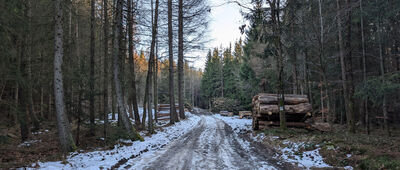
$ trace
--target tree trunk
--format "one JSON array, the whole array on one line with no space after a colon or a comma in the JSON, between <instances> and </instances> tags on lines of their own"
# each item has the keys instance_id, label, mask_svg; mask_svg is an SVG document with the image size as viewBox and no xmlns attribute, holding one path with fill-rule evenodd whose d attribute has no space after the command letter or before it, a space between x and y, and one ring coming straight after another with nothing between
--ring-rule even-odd
<instances>
[{"instance_id":1,"label":"tree trunk","mask_svg":"<svg viewBox=\"0 0 400 170\"><path fill-rule=\"evenodd\" d=\"M104 137L104 141L106 144L107 140L107 133L108 115L109 111L108 106L108 86L109 78L108 74L109 64L108 60L109 56L109 52L108 48L109 38L108 30L109 25L108 20L108 0L103 0L104 26L103 24L104 38L104 60L103 67L104 71L103 86L103 107L104 113L103 111L104 127L103 133Z\"/></svg>"},{"instance_id":2,"label":"tree trunk","mask_svg":"<svg viewBox=\"0 0 400 170\"><path fill-rule=\"evenodd\" d=\"M157 117L158 111L158 90L157 92L158 86L158 56L158 38L156 38L156 50L155 55L154 72L154 88L153 93L154 97L153 101L154 105L154 115L155 121L157 124L158 120L158 115Z\"/></svg>"},{"instance_id":3,"label":"tree trunk","mask_svg":"<svg viewBox=\"0 0 400 170\"><path fill-rule=\"evenodd\" d=\"M270 8L273 27L274 44L277 49L277 56L275 56L277 61L278 79L278 89L277 93L278 99L279 114L280 124L280 128L285 129L287 128L286 123L285 109L284 104L285 97L284 96L283 67L283 55L281 39L280 17L280 0L274 0L272 1L268 1L269 3Z\"/></svg>"},{"instance_id":4,"label":"tree trunk","mask_svg":"<svg viewBox=\"0 0 400 170\"><path fill-rule=\"evenodd\" d=\"M119 70L120 72L120 64L119 60L121 55L121 43L120 39L122 38L121 32L122 34L122 10L123 4L122 0L117 0L116 15L116 23L115 21L116 27L114 35L115 36L114 41L114 54L113 65L114 81L116 97L117 97L118 109L119 114L118 115L119 119L121 119L123 126L127 132L131 135L136 135L134 136L139 137L136 131L132 126L128 117L126 113L124 98L122 92L122 88L119 77L120 75Z\"/></svg>"},{"instance_id":5,"label":"tree trunk","mask_svg":"<svg viewBox=\"0 0 400 170\"><path fill-rule=\"evenodd\" d=\"M137 96L136 89L136 75L134 65L135 65L134 60L134 56L133 37L134 30L133 29L134 20L133 15L133 10L132 6L133 6L132 0L128 0L128 35L129 37L128 42L129 58L128 56L130 63L130 70L132 75L131 80L131 85L132 89L131 90L131 97L133 105L133 110L135 119L135 123L136 127L140 127L141 121L140 123L140 118L138 108Z\"/></svg>"},{"instance_id":6,"label":"tree trunk","mask_svg":"<svg viewBox=\"0 0 400 170\"><path fill-rule=\"evenodd\" d=\"M183 85L184 83L184 79L183 64L184 56L183 51L184 53L183 44L183 0L179 0L178 19L178 97L179 109L179 113L180 119L185 119L184 106L184 96L183 98L184 89Z\"/></svg>"},{"instance_id":7,"label":"tree trunk","mask_svg":"<svg viewBox=\"0 0 400 170\"><path fill-rule=\"evenodd\" d=\"M32 56L32 38L31 34L32 26L32 12L31 1L29 0L27 2L27 8L28 28L28 32L27 32L25 44L27 61L25 61L26 66L27 68L26 72L27 80L26 78L27 83L25 93L22 95L26 95L28 110L31 120L33 124L33 131L36 131L40 129L39 121L35 112L34 112L33 91L32 67L32 62L31 64Z\"/></svg>"},{"instance_id":8,"label":"tree trunk","mask_svg":"<svg viewBox=\"0 0 400 170\"><path fill-rule=\"evenodd\" d=\"M176 111L175 105L174 90L174 77L173 60L174 62L173 55L173 39L172 20L172 0L168 0L168 36L169 56L169 92L170 112L170 123L173 124L178 121L179 121L178 118Z\"/></svg>"},{"instance_id":9,"label":"tree trunk","mask_svg":"<svg viewBox=\"0 0 400 170\"><path fill-rule=\"evenodd\" d=\"M56 113L58 129L59 139L63 149L66 152L75 151L76 147L71 134L69 126L69 122L66 115L65 110L64 96L63 85L62 66L63 58L63 23L62 18L63 14L62 9L61 0L56 0L55 3L56 16L55 19L55 45L54 68L54 89L56 109L57 113Z\"/></svg>"},{"instance_id":10,"label":"tree trunk","mask_svg":"<svg viewBox=\"0 0 400 170\"><path fill-rule=\"evenodd\" d=\"M154 58L155 45L157 36L158 20L158 12L159 0L156 0L155 4L154 19L153 25L152 28L152 37L150 49L150 54L148 66L148 71L146 84L146 88L148 95L148 120L148 129L149 133L154 133L153 124L152 108L151 103L151 94L150 96L152 89L152 80L153 72Z\"/></svg>"},{"instance_id":11,"label":"tree trunk","mask_svg":"<svg viewBox=\"0 0 400 170\"><path fill-rule=\"evenodd\" d=\"M360 8L361 28L361 33L362 57L363 75L363 84L366 85L367 76L366 63L365 45L364 30L363 13L363 11L362 0L359 1ZM364 101L363 106L364 104L365 118L365 126L367 134L370 134L369 123L368 103L368 98L365 98Z\"/></svg>"},{"instance_id":12,"label":"tree trunk","mask_svg":"<svg viewBox=\"0 0 400 170\"><path fill-rule=\"evenodd\" d=\"M26 112L27 114L27 107L25 107L29 104L27 103L26 86L23 80L20 79L16 81L15 94L15 107L16 119L18 122L20 126L21 141L25 141L29 136L29 126L27 121L28 119ZM23 57L24 53L24 46L25 46L23 42L17 42L17 47L19 50L19 54L17 58L17 68L18 74L23 75L25 74L25 62Z\"/></svg>"},{"instance_id":13,"label":"tree trunk","mask_svg":"<svg viewBox=\"0 0 400 170\"><path fill-rule=\"evenodd\" d=\"M89 135L94 136L95 134L95 124L94 105L94 60L95 50L94 52L95 44L94 30L95 18L95 0L91 0L90 2L91 4L91 8L90 27L90 71L89 86L90 90L89 95L90 107L89 105L90 123L90 128Z\"/></svg>"},{"instance_id":14,"label":"tree trunk","mask_svg":"<svg viewBox=\"0 0 400 170\"><path fill-rule=\"evenodd\" d=\"M346 13L347 21L346 23L347 27L347 34L345 46L346 56L346 58L344 58L345 70L345 76L347 81L345 82L347 85L347 95L344 96L347 98L347 105L345 102L347 109L346 113L347 117L347 120L349 131L353 133L355 132L354 108L353 94L354 94L352 71L352 61L351 36L351 17L352 13L351 8L351 4L350 0L346 0L346 6L349 8ZM346 103L346 98L345 101Z\"/></svg>"},{"instance_id":15,"label":"tree trunk","mask_svg":"<svg viewBox=\"0 0 400 170\"><path fill-rule=\"evenodd\" d=\"M385 63L383 55L382 39L381 20L380 16L379 15L379 20L377 24L378 40L379 46L379 50L380 66L381 80L384 84L385 80L385 76L384 78L385 71L384 63L385 65ZM383 92L382 104L383 118L384 116L383 122L384 120L384 128L387 132L388 136L390 136L390 131L388 122L388 118L387 103L386 103L387 101L385 92Z\"/></svg>"},{"instance_id":16,"label":"tree trunk","mask_svg":"<svg viewBox=\"0 0 400 170\"><path fill-rule=\"evenodd\" d=\"M322 117L324 121L326 120L326 116L325 113L330 113L330 107L329 99L328 84L327 80L326 75L324 60L324 29L323 22L322 9L322 5L321 0L318 0L319 5L320 25L320 39L319 44L320 42L320 49L319 60L321 75L321 103ZM326 103L326 110L324 104L324 103Z\"/></svg>"}]
</instances>

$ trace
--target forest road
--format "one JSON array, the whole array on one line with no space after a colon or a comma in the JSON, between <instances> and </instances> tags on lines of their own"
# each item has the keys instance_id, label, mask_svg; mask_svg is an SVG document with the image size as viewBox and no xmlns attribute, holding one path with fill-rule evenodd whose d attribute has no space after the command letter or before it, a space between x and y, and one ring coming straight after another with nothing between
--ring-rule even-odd
<instances>
[{"instance_id":1,"label":"forest road","mask_svg":"<svg viewBox=\"0 0 400 170\"><path fill-rule=\"evenodd\" d=\"M150 152L144 154L136 158L127 166L121 166L121 168L132 169L197 169L201 170L210 169L227 169L231 170L236 169L288 169L276 163L272 158L271 152L264 147L258 146L249 138L242 138L232 130L230 126L223 121L209 114L205 113L206 114L200 114L201 119L195 128L158 151Z\"/></svg>"}]
</instances>

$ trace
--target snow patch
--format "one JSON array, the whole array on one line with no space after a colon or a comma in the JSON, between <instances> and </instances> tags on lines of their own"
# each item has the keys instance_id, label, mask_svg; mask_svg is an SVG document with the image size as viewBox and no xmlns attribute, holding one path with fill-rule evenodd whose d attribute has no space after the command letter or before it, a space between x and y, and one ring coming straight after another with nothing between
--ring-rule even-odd
<instances>
[{"instance_id":1,"label":"snow patch","mask_svg":"<svg viewBox=\"0 0 400 170\"><path fill-rule=\"evenodd\" d=\"M231 126L235 133L241 133L243 131L247 131L251 130L252 126L252 120L250 119L239 119L239 116L228 117L219 115L220 114L215 114L217 115L212 115L215 117L222 120L230 126Z\"/></svg>"},{"instance_id":2,"label":"snow patch","mask_svg":"<svg viewBox=\"0 0 400 170\"><path fill-rule=\"evenodd\" d=\"M25 147L23 146L28 147L32 145L32 144L41 142L43 140L28 140L30 141L26 141L18 145L18 147Z\"/></svg>"},{"instance_id":3,"label":"snow patch","mask_svg":"<svg viewBox=\"0 0 400 170\"><path fill-rule=\"evenodd\" d=\"M296 164L306 169L315 168L326 168L331 166L327 164L323 161L323 157L319 153L320 148L309 151L300 152L300 149L304 148L306 144L304 143L297 143L286 140L284 140L283 144L287 147L280 147L276 149L279 150L283 153L281 155L277 154L273 157L279 160ZM244 131L250 131L252 126L252 119L241 119L237 116L229 117L222 116L218 114L213 116L222 120L226 123L232 127L236 134L241 133ZM251 134L250 136L254 141L261 142L267 137L264 133L259 133L257 134ZM246 141L244 141L239 138L238 142L242 145L243 148L250 148L250 144ZM270 140L275 140L279 138L278 136L270 136Z\"/></svg>"},{"instance_id":4,"label":"snow patch","mask_svg":"<svg viewBox=\"0 0 400 170\"><path fill-rule=\"evenodd\" d=\"M144 142L138 141L123 141L132 144L131 146L122 146L118 144L113 147L115 148L111 150L101 151L96 151L85 153L74 152L69 155L66 160L64 165L61 161L53 162L40 162L38 163L41 169L96 169L103 168L108 169L112 166L118 163L119 160L124 159L128 159L133 155L138 155L142 152L147 151L154 151L171 142L171 141L188 132L200 121L200 117L189 113L187 113L187 119L179 122L175 123L175 125L163 128L161 131L157 130L156 133L149 137L144 137Z\"/></svg>"},{"instance_id":5,"label":"snow patch","mask_svg":"<svg viewBox=\"0 0 400 170\"><path fill-rule=\"evenodd\" d=\"M297 143L286 140L282 143L287 147L281 147L277 148L283 153L281 155L277 154L273 157L278 158L279 158L287 162L293 163L298 165L299 166L307 169L316 168L326 168L331 167L330 165L326 164L323 160L323 158L319 153L320 148L314 149L315 150L301 152L300 150L306 147L306 144L303 142Z\"/></svg>"}]
</instances>

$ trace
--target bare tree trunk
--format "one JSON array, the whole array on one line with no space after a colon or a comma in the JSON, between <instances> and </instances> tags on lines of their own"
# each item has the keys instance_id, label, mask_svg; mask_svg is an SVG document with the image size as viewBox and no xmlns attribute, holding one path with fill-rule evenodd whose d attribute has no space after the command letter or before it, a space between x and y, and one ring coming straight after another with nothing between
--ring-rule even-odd
<instances>
[{"instance_id":1,"label":"bare tree trunk","mask_svg":"<svg viewBox=\"0 0 400 170\"><path fill-rule=\"evenodd\" d=\"M44 115L44 106L43 108L44 104L44 92L43 87L41 87L40 92L40 114L43 119Z\"/></svg>"},{"instance_id":2,"label":"bare tree trunk","mask_svg":"<svg viewBox=\"0 0 400 170\"><path fill-rule=\"evenodd\" d=\"M330 113L330 107L329 109L330 104L329 101L328 88L328 84L326 76L325 65L323 60L324 56L324 29L323 22L322 9L322 5L321 0L318 0L319 5L320 25L320 51L319 60L321 75L321 103L322 117L324 121L326 120L326 116L325 113ZM326 103L326 109L325 108L324 103ZM326 102L325 101L326 98Z\"/></svg>"},{"instance_id":3,"label":"bare tree trunk","mask_svg":"<svg viewBox=\"0 0 400 170\"><path fill-rule=\"evenodd\" d=\"M108 0L103 0L103 4L104 22L103 28L104 34L104 60L103 67L104 71L103 86L103 107L104 131L103 129L104 141L106 144L107 140L107 133L108 115L109 111L108 106L108 86L109 78L108 73L109 65L108 61L109 55L108 45L109 41L108 26L109 28L108 17Z\"/></svg>"},{"instance_id":4,"label":"bare tree trunk","mask_svg":"<svg viewBox=\"0 0 400 170\"><path fill-rule=\"evenodd\" d=\"M155 121L157 124L158 120L158 115L157 117L158 111L158 80L158 56L158 38L156 38L156 50L155 55L154 72L154 88L153 93L154 97L153 101L154 105L154 115Z\"/></svg>"},{"instance_id":5,"label":"bare tree trunk","mask_svg":"<svg viewBox=\"0 0 400 170\"><path fill-rule=\"evenodd\" d=\"M183 0L179 0L178 19L178 95L179 111L179 115L181 119L185 119L184 106L184 96L183 98L184 89L183 85L184 83L183 60L184 60L183 51L184 53L183 44Z\"/></svg>"},{"instance_id":6,"label":"bare tree trunk","mask_svg":"<svg viewBox=\"0 0 400 170\"><path fill-rule=\"evenodd\" d=\"M286 123L286 119L284 105L284 95L283 68L283 60L284 62L283 55L281 39L280 17L280 0L268 0L270 8L272 21L273 25L273 35L275 39L274 42L275 46L277 49L277 56L275 56L277 61L278 79L278 89L277 93L278 97L279 116L280 120L280 128L285 129L287 128Z\"/></svg>"},{"instance_id":7,"label":"bare tree trunk","mask_svg":"<svg viewBox=\"0 0 400 170\"><path fill-rule=\"evenodd\" d=\"M119 59L122 54L121 53L121 43L120 39L122 38L121 32L122 34L122 10L123 4L122 0L117 0L116 15L116 20L115 25L116 23L116 27L114 35L115 36L114 43L113 71L114 75L115 92L117 97L118 109L119 114L118 115L119 118L122 122L123 126L128 133L137 137L139 137L139 136L136 131L132 126L128 117L126 113L124 98L122 92L122 88L119 77L120 75L119 70L120 72L120 68L119 63L120 65Z\"/></svg>"},{"instance_id":8,"label":"bare tree trunk","mask_svg":"<svg viewBox=\"0 0 400 170\"><path fill-rule=\"evenodd\" d=\"M56 113L57 120L59 139L62 146L63 150L67 152L74 151L76 147L71 134L69 126L69 122L66 115L65 110L64 96L63 85L62 66L63 59L63 29L62 27L63 23L62 18L63 14L62 9L61 0L56 0L55 3L56 16L55 17L55 45L54 68L54 88L55 100L57 115Z\"/></svg>"},{"instance_id":9,"label":"bare tree trunk","mask_svg":"<svg viewBox=\"0 0 400 170\"><path fill-rule=\"evenodd\" d=\"M131 80L131 86L132 88L131 93L131 97L133 105L133 110L135 119L135 123L136 127L140 127L140 119L139 115L137 99L136 88L136 75L134 65L134 60L133 41L133 26L134 22L133 15L133 10L132 6L133 6L132 0L128 0L128 37L129 35L128 44L129 56L130 66L130 70L132 75Z\"/></svg>"},{"instance_id":10,"label":"bare tree trunk","mask_svg":"<svg viewBox=\"0 0 400 170\"><path fill-rule=\"evenodd\" d=\"M154 58L155 45L157 36L158 20L158 12L159 0L156 0L155 5L154 17L154 21L152 27L152 39L150 49L150 54L148 66L148 71L146 84L146 88L148 96L148 129L149 133L154 133L153 124L152 108L151 103L151 99L152 83L153 70L154 60L155 56Z\"/></svg>"},{"instance_id":11,"label":"bare tree trunk","mask_svg":"<svg viewBox=\"0 0 400 170\"><path fill-rule=\"evenodd\" d=\"M349 131L353 133L355 132L354 108L353 94L354 94L353 82L352 71L352 59L351 38L351 14L352 16L351 8L351 4L350 0L346 0L346 6L349 8L346 13L347 21L346 23L347 27L347 34L345 46L346 56L345 61L344 59L345 65L345 74L347 82L345 82L347 85L347 95L344 96L347 97L348 104L344 103L347 105L347 110L346 112Z\"/></svg>"},{"instance_id":12,"label":"bare tree trunk","mask_svg":"<svg viewBox=\"0 0 400 170\"><path fill-rule=\"evenodd\" d=\"M174 90L174 81L173 60L173 39L172 20L172 0L168 0L168 36L169 56L169 88L170 116L170 123L173 124L178 121L179 121L178 118L176 111L175 105Z\"/></svg>"},{"instance_id":13,"label":"bare tree trunk","mask_svg":"<svg viewBox=\"0 0 400 170\"><path fill-rule=\"evenodd\" d=\"M27 102L28 109L32 123L33 123L33 131L36 131L40 129L39 121L35 112L34 112L33 91L32 69L32 62L31 64L32 56L32 38L31 34L32 26L32 12L31 1L29 0L27 2L27 10L28 26L28 30L26 38L25 46L27 50L26 52L27 58L26 64L27 68L27 81L26 92L27 97L28 103Z\"/></svg>"},{"instance_id":14,"label":"bare tree trunk","mask_svg":"<svg viewBox=\"0 0 400 170\"><path fill-rule=\"evenodd\" d=\"M49 98L48 102L48 106L47 110L48 108L47 118L50 120L54 119L53 118L52 114L53 116L53 109L52 102L53 100L52 95L50 92L49 95L48 100Z\"/></svg>"},{"instance_id":15,"label":"bare tree trunk","mask_svg":"<svg viewBox=\"0 0 400 170\"><path fill-rule=\"evenodd\" d=\"M94 52L95 44L94 30L95 18L95 0L91 0L90 2L91 4L91 8L90 27L90 72L89 85L90 91L89 98L90 104L89 108L90 120L90 128L89 135L94 136L95 134L95 124L94 105L94 60L95 50Z\"/></svg>"},{"instance_id":16,"label":"bare tree trunk","mask_svg":"<svg viewBox=\"0 0 400 170\"><path fill-rule=\"evenodd\" d=\"M28 118L26 114L27 112L27 97L26 93L24 90L27 88L24 86L24 82L19 79L20 80L16 80L15 94L15 105L16 121L14 122L18 122L20 126L21 141L25 141L29 136L29 127L27 120ZM25 65L25 61L23 61L24 49L24 43L19 41L17 43L19 54L17 57L17 70L18 74L24 74L25 70L24 69Z\"/></svg>"},{"instance_id":17,"label":"bare tree trunk","mask_svg":"<svg viewBox=\"0 0 400 170\"><path fill-rule=\"evenodd\" d=\"M380 68L381 76L381 81L385 83L385 79L384 75L385 73L384 60L382 48L382 34L381 23L381 19L379 15L379 20L377 24L378 39L379 47ZM384 128L387 132L388 136L390 136L390 130L388 122L388 116L387 105L387 101L385 92L384 92L382 100L382 108L384 120Z\"/></svg>"},{"instance_id":18,"label":"bare tree trunk","mask_svg":"<svg viewBox=\"0 0 400 170\"><path fill-rule=\"evenodd\" d=\"M365 86L366 84L367 77L366 74L367 72L366 67L366 63L365 46L364 29L363 15L363 11L362 0L359 1L360 9L361 27L361 33L362 43L361 41L362 49L362 56L363 74L363 82ZM363 106L364 104L365 118L365 126L367 134L370 134L369 123L368 103L368 98L365 98L364 101Z\"/></svg>"}]
</instances>

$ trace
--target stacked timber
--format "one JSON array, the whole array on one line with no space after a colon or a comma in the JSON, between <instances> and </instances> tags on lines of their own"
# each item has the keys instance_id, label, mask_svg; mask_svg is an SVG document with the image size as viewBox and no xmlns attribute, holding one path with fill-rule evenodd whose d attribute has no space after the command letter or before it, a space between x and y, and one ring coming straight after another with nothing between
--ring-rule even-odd
<instances>
[{"instance_id":1,"label":"stacked timber","mask_svg":"<svg viewBox=\"0 0 400 170\"><path fill-rule=\"evenodd\" d=\"M158 107L157 120L159 121L166 120L164 121L170 120L170 105L168 104L159 104ZM178 110L179 106L177 105L175 105L176 110Z\"/></svg>"},{"instance_id":2,"label":"stacked timber","mask_svg":"<svg viewBox=\"0 0 400 170\"><path fill-rule=\"evenodd\" d=\"M247 118L251 118L252 114L252 112L250 111L239 111L239 117L240 119Z\"/></svg>"},{"instance_id":3,"label":"stacked timber","mask_svg":"<svg viewBox=\"0 0 400 170\"><path fill-rule=\"evenodd\" d=\"M212 101L212 112L228 111L237 113L240 109L239 107L240 105L238 101L233 99L220 97L221 98L213 98Z\"/></svg>"},{"instance_id":4,"label":"stacked timber","mask_svg":"<svg viewBox=\"0 0 400 170\"><path fill-rule=\"evenodd\" d=\"M253 97L252 102L253 109L252 113L253 123L253 129L258 130L259 128L263 128L267 126L279 126L280 124L279 110L278 103L279 99L277 94L261 93ZM312 107L308 100L307 95L285 94L284 97L284 107L286 119L286 125L290 127L301 127L308 128L309 125L305 123L306 119L311 116Z\"/></svg>"}]
</instances>

